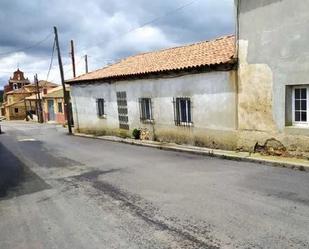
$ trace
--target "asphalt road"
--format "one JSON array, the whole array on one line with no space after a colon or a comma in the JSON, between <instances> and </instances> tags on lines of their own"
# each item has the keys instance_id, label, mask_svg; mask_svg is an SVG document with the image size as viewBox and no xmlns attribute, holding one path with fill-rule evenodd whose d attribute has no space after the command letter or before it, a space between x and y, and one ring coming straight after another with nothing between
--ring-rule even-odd
<instances>
[{"instance_id":1,"label":"asphalt road","mask_svg":"<svg viewBox=\"0 0 309 249\"><path fill-rule=\"evenodd\" d=\"M270 248L274 249L295 248L309 248L309 173L243 162L238 162L117 143L78 137L68 136L62 127L50 125L26 124L22 122L1 122L5 134L0 135L0 245L1 249L102 248L227 248Z\"/></svg>"}]
</instances>

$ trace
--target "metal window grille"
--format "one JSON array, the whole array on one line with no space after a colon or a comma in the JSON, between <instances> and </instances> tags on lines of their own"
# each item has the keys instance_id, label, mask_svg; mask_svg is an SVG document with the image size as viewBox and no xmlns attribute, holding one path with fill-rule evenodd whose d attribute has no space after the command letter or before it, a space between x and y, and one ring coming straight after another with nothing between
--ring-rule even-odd
<instances>
[{"instance_id":1,"label":"metal window grille","mask_svg":"<svg viewBox=\"0 0 309 249\"><path fill-rule=\"evenodd\" d=\"M191 126L193 122L192 121L192 104L190 98L186 97L178 97L180 98L175 98L173 99L174 111L174 117L175 125L178 126Z\"/></svg>"},{"instance_id":2,"label":"metal window grille","mask_svg":"<svg viewBox=\"0 0 309 249\"><path fill-rule=\"evenodd\" d=\"M151 98L141 98L139 99L140 107L140 117L141 121L149 121L153 120L152 113L152 105Z\"/></svg>"},{"instance_id":3,"label":"metal window grille","mask_svg":"<svg viewBox=\"0 0 309 249\"><path fill-rule=\"evenodd\" d=\"M116 94L117 98L118 114L119 124L119 128L122 129L129 130L129 126L128 122L129 122L128 116L127 99L126 92L122 91L124 92L117 92Z\"/></svg>"},{"instance_id":4,"label":"metal window grille","mask_svg":"<svg viewBox=\"0 0 309 249\"><path fill-rule=\"evenodd\" d=\"M104 114L104 100L103 98L99 98L98 100L97 98L97 112L99 117L100 117L104 116L105 112Z\"/></svg>"}]
</instances>

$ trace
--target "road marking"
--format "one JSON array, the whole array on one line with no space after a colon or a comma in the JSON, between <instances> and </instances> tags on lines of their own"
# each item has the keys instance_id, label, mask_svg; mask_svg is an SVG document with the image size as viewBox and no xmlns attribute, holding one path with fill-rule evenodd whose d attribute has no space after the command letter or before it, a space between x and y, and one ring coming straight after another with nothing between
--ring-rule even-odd
<instances>
[{"instance_id":1,"label":"road marking","mask_svg":"<svg viewBox=\"0 0 309 249\"><path fill-rule=\"evenodd\" d=\"M20 139L17 141L21 142L34 141L36 141L36 139L30 138L26 138L24 139Z\"/></svg>"}]
</instances>

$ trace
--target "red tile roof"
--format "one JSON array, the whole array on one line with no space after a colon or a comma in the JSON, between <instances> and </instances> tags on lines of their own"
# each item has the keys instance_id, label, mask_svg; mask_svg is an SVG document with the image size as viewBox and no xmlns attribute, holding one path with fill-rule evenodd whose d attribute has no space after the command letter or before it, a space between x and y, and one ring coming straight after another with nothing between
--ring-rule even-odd
<instances>
[{"instance_id":1,"label":"red tile roof","mask_svg":"<svg viewBox=\"0 0 309 249\"><path fill-rule=\"evenodd\" d=\"M232 35L219 38L215 40L201 42L189 45L152 52L140 54L126 58L117 63L95 71L77 77L67 81L70 85L76 83L83 81L89 81L103 79L109 79L118 77L135 76L153 73L157 73L178 70L183 70L208 66L224 64L235 64L235 37Z\"/></svg>"}]
</instances>

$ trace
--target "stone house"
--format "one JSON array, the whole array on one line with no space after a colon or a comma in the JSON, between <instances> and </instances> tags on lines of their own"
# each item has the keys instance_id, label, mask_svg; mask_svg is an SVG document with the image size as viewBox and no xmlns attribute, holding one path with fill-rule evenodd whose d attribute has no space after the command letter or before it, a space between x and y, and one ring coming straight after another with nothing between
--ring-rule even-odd
<instances>
[{"instance_id":1,"label":"stone house","mask_svg":"<svg viewBox=\"0 0 309 249\"><path fill-rule=\"evenodd\" d=\"M4 87L3 92L1 92L2 96L1 110L1 114L2 116L6 116L6 111L5 104L7 104L7 93L22 88L22 87L30 84L30 82L27 77L26 79L24 76L24 73L18 69L14 72L13 71L13 76L9 79L7 84ZM8 111L12 111L13 114L17 109L14 108L19 108L19 106L15 107L11 107L15 110L11 109ZM7 116L12 116L12 114L7 114ZM9 103L12 104L12 103L13 102ZM19 114L17 113L16 113L17 115ZM20 96L22 95L17 95Z\"/></svg>"},{"instance_id":2,"label":"stone house","mask_svg":"<svg viewBox=\"0 0 309 249\"><path fill-rule=\"evenodd\" d=\"M171 141L179 143L188 143L198 145L225 148L236 148L237 111L236 104L237 100L236 79L235 41L234 36L227 36L215 40L133 56L105 68L78 77L67 82L71 85L71 91L75 128L82 132L91 132L99 134L121 134L131 135L132 130L136 128L142 128L147 130L151 138L162 141Z\"/></svg>"},{"instance_id":3,"label":"stone house","mask_svg":"<svg viewBox=\"0 0 309 249\"><path fill-rule=\"evenodd\" d=\"M7 120L21 120L25 119L26 115L25 105L24 100L27 96L29 96L33 94L32 90L28 88L21 88L19 89L10 91L6 93L6 102L3 103L4 115L5 116Z\"/></svg>"},{"instance_id":4,"label":"stone house","mask_svg":"<svg viewBox=\"0 0 309 249\"><path fill-rule=\"evenodd\" d=\"M22 86L21 87L4 93L5 101L2 105L3 113L7 120L22 120L26 118L26 114L27 104L24 99L32 95L37 94L37 88L35 84L33 83L29 83L31 84L26 84ZM58 86L57 84L41 80L38 83L39 88L39 92L41 92L45 89L50 89L55 87ZM35 113L36 111L35 103L32 109Z\"/></svg>"},{"instance_id":5,"label":"stone house","mask_svg":"<svg viewBox=\"0 0 309 249\"><path fill-rule=\"evenodd\" d=\"M69 81L71 92L76 128L82 132L105 134L129 133L135 128L145 128L151 133L151 137L157 140L191 144L215 148L250 151L271 148L275 155L286 153L299 156L309 156L309 83L308 79L309 67L309 32L308 28L309 18L309 6L307 0L235 0L236 26L236 35L224 37L217 40L133 56L107 67L78 77ZM270 146L267 141L273 142Z\"/></svg>"}]
</instances>

